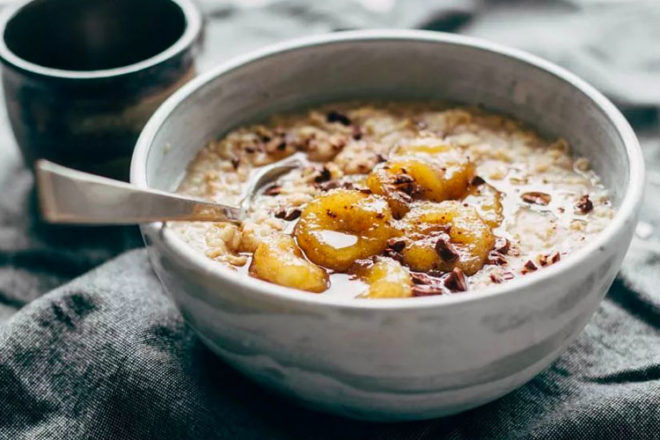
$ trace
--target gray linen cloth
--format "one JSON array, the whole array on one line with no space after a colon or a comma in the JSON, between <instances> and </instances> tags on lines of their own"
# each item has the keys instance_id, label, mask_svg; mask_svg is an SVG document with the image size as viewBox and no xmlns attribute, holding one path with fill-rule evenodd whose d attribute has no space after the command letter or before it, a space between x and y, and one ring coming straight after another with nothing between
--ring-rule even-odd
<instances>
[{"instance_id":1,"label":"gray linen cloth","mask_svg":"<svg viewBox=\"0 0 660 440\"><path fill-rule=\"evenodd\" d=\"M660 128L656 110L660 102L660 47L657 36L660 6L650 2L575 1L571 2L440 2L379 0L320 2L254 0L239 2L210 0L201 3L208 20L205 48L199 64L202 70L232 55L281 39L307 34L366 27L414 27L461 32L489 38L536 52L568 67L597 85L624 109L641 137L649 169L648 189L640 227L619 278L581 336L556 363L525 386L495 402L460 415L430 421L398 424L372 424L341 419L302 409L253 385L209 352L183 322L150 270L144 250L132 250L49 293L43 294L140 243L136 228L73 228L42 225L36 217L31 177L21 164L3 113L0 120L0 249L0 439L281 439L290 438L331 439L488 439L511 438L565 439L571 438L660 439L660 295L656 287L660 273L660 252L657 230L660 225Z\"/></svg>"}]
</instances>

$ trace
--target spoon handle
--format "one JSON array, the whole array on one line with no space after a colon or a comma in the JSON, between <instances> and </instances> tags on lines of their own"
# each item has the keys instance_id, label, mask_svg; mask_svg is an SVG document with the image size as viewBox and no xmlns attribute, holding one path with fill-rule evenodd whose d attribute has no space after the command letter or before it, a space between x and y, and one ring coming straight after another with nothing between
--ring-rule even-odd
<instances>
[{"instance_id":1,"label":"spoon handle","mask_svg":"<svg viewBox=\"0 0 660 440\"><path fill-rule=\"evenodd\" d=\"M86 173L61 166L45 160L39 160L36 165L36 180L42 216L49 222L76 224L133 224L172 220L241 222L243 215L239 207L212 203L152 189L140 188L130 184Z\"/></svg>"}]
</instances>

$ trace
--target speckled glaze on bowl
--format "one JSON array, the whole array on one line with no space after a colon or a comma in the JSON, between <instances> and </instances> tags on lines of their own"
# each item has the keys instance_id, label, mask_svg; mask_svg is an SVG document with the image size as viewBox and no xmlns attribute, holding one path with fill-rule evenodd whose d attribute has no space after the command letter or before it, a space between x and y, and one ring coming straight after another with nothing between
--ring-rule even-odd
<instances>
[{"instance_id":1,"label":"speckled glaze on bowl","mask_svg":"<svg viewBox=\"0 0 660 440\"><path fill-rule=\"evenodd\" d=\"M241 276L187 247L172 231L158 223L141 226L154 269L184 317L213 351L251 378L313 407L354 418L391 421L429 418L459 412L491 401L517 388L549 365L581 331L614 279L631 239L642 194L644 169L638 142L625 119L606 98L574 75L534 56L471 38L420 31L369 31L340 33L277 45L229 62L191 82L162 105L142 132L132 161L131 178L133 184L171 190L178 184L188 162L208 139L267 114L331 100L368 97L391 98L438 98L486 106L526 121L544 133L565 136L580 153L588 156L608 187L617 212L609 226L577 252L551 267L503 285L464 294L395 300L343 300L297 291Z\"/></svg>"}]
</instances>

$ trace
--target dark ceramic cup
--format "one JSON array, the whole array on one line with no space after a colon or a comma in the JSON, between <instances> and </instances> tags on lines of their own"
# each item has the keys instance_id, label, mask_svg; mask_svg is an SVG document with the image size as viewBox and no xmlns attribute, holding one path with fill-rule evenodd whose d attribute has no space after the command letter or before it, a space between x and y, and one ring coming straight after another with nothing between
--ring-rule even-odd
<instances>
[{"instance_id":1,"label":"dark ceramic cup","mask_svg":"<svg viewBox=\"0 0 660 440\"><path fill-rule=\"evenodd\" d=\"M37 158L45 158L68 166L115 177L127 177L129 160L136 140L143 126L159 104L184 83L194 76L193 52L201 30L201 15L191 0L28 0L3 10L0 19L0 55L5 99L12 128L26 163L31 166Z\"/></svg>"}]
</instances>

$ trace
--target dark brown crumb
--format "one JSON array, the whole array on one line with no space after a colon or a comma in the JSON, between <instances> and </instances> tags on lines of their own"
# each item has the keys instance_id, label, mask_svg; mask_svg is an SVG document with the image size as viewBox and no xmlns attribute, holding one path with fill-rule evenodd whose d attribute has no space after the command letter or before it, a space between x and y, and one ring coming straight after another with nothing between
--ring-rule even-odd
<instances>
[{"instance_id":1,"label":"dark brown crumb","mask_svg":"<svg viewBox=\"0 0 660 440\"><path fill-rule=\"evenodd\" d=\"M372 193L372 191L370 189L366 188L361 188L363 189L359 189L359 193L360 192L364 194L371 195Z\"/></svg>"},{"instance_id":2,"label":"dark brown crumb","mask_svg":"<svg viewBox=\"0 0 660 440\"><path fill-rule=\"evenodd\" d=\"M255 148L251 146L247 146L246 148L245 146L245 152L249 154L252 154L256 152L256 148Z\"/></svg>"},{"instance_id":3,"label":"dark brown crumb","mask_svg":"<svg viewBox=\"0 0 660 440\"><path fill-rule=\"evenodd\" d=\"M541 192L526 192L521 195L522 200L528 203L537 205L546 206L550 203L551 197L549 194Z\"/></svg>"},{"instance_id":4,"label":"dark brown crumb","mask_svg":"<svg viewBox=\"0 0 660 440\"><path fill-rule=\"evenodd\" d=\"M344 114L334 110L332 110L327 114L326 118L328 122L333 123L337 122L345 126L347 126L351 125L351 121L349 117Z\"/></svg>"},{"instance_id":5,"label":"dark brown crumb","mask_svg":"<svg viewBox=\"0 0 660 440\"><path fill-rule=\"evenodd\" d=\"M231 160L232 167L236 170L239 166L240 163L240 159L236 157L232 157Z\"/></svg>"},{"instance_id":6,"label":"dark brown crumb","mask_svg":"<svg viewBox=\"0 0 660 440\"><path fill-rule=\"evenodd\" d=\"M326 212L327 215L332 218L336 218L337 216L337 214L333 212L329 209L327 209Z\"/></svg>"},{"instance_id":7,"label":"dark brown crumb","mask_svg":"<svg viewBox=\"0 0 660 440\"><path fill-rule=\"evenodd\" d=\"M478 175L474 177L471 182L471 185L475 186L479 186L485 183L486 183L484 179Z\"/></svg>"},{"instance_id":8,"label":"dark brown crumb","mask_svg":"<svg viewBox=\"0 0 660 440\"><path fill-rule=\"evenodd\" d=\"M504 237L500 237L499 239L498 237L495 243L494 250L504 255L505 255L509 252L510 248L510 241Z\"/></svg>"},{"instance_id":9,"label":"dark brown crumb","mask_svg":"<svg viewBox=\"0 0 660 440\"><path fill-rule=\"evenodd\" d=\"M456 267L446 276L444 281L444 285L450 290L454 292L462 292L467 291L468 287L467 285L467 281L463 272L460 268Z\"/></svg>"},{"instance_id":10,"label":"dark brown crumb","mask_svg":"<svg viewBox=\"0 0 660 440\"><path fill-rule=\"evenodd\" d=\"M578 211L582 214L586 214L591 211L593 210L593 204L589 197L589 195L583 195L577 202L575 206Z\"/></svg>"},{"instance_id":11,"label":"dark brown crumb","mask_svg":"<svg viewBox=\"0 0 660 440\"><path fill-rule=\"evenodd\" d=\"M400 252L404 249L405 245L405 241L401 239L396 238L388 239L387 246L390 250L391 249L396 252Z\"/></svg>"},{"instance_id":12,"label":"dark brown crumb","mask_svg":"<svg viewBox=\"0 0 660 440\"><path fill-rule=\"evenodd\" d=\"M377 161L378 163L382 163L387 161L387 159L383 154L379 153L376 156Z\"/></svg>"},{"instance_id":13,"label":"dark brown crumb","mask_svg":"<svg viewBox=\"0 0 660 440\"><path fill-rule=\"evenodd\" d=\"M271 184L264 189L263 193L264 195L273 196L279 195L281 191L281 186L276 184Z\"/></svg>"},{"instance_id":14,"label":"dark brown crumb","mask_svg":"<svg viewBox=\"0 0 660 440\"><path fill-rule=\"evenodd\" d=\"M445 293L442 287L433 285L414 285L411 290L412 290L412 296L415 297L427 296L440 295Z\"/></svg>"},{"instance_id":15,"label":"dark brown crumb","mask_svg":"<svg viewBox=\"0 0 660 440\"><path fill-rule=\"evenodd\" d=\"M533 261L529 260L524 264L524 266L522 270L523 275L537 270L537 266L536 265Z\"/></svg>"},{"instance_id":16,"label":"dark brown crumb","mask_svg":"<svg viewBox=\"0 0 660 440\"><path fill-rule=\"evenodd\" d=\"M354 125L352 129L352 136L354 140L359 140L362 138L363 134L360 126Z\"/></svg>"},{"instance_id":17,"label":"dark brown crumb","mask_svg":"<svg viewBox=\"0 0 660 440\"><path fill-rule=\"evenodd\" d=\"M447 238L443 237L436 242L435 246L435 250L442 260L449 263L456 261L459 257L459 255Z\"/></svg>"},{"instance_id":18,"label":"dark brown crumb","mask_svg":"<svg viewBox=\"0 0 660 440\"><path fill-rule=\"evenodd\" d=\"M331 174L328 168L324 166L323 167L320 172L314 179L315 183L320 183L329 181L331 178Z\"/></svg>"},{"instance_id":19,"label":"dark brown crumb","mask_svg":"<svg viewBox=\"0 0 660 440\"><path fill-rule=\"evenodd\" d=\"M291 221L297 219L301 214L301 210L297 208L293 208L291 209L282 209L275 214L275 217L283 219L287 221Z\"/></svg>"},{"instance_id":20,"label":"dark brown crumb","mask_svg":"<svg viewBox=\"0 0 660 440\"><path fill-rule=\"evenodd\" d=\"M383 219L385 216L385 214L381 212L380 212L376 214L376 218L379 219Z\"/></svg>"}]
</instances>

